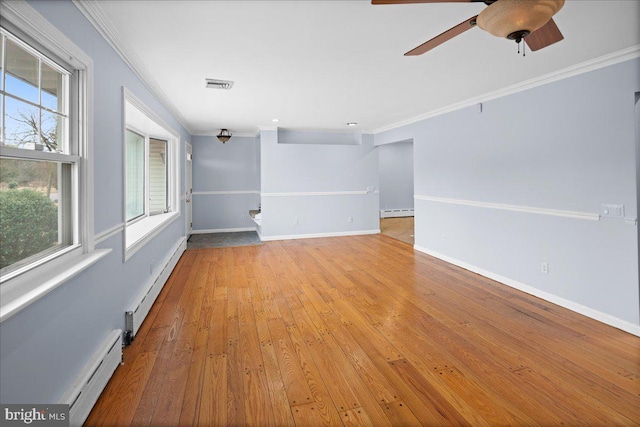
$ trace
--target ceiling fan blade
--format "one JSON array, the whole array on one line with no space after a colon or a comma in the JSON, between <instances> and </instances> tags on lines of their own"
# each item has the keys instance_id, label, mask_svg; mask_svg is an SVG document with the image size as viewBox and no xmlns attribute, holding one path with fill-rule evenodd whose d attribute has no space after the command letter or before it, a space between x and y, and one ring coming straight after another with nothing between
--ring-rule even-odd
<instances>
[{"instance_id":1,"label":"ceiling fan blade","mask_svg":"<svg viewBox=\"0 0 640 427\"><path fill-rule=\"evenodd\" d=\"M550 19L546 24L526 37L524 39L527 44L532 51L538 50L555 43L564 39L564 38L553 19Z\"/></svg>"},{"instance_id":2,"label":"ceiling fan blade","mask_svg":"<svg viewBox=\"0 0 640 427\"><path fill-rule=\"evenodd\" d=\"M476 26L476 21L477 15L457 25L426 42L404 54L406 56L414 56L423 54L428 51L451 39Z\"/></svg>"},{"instance_id":3,"label":"ceiling fan blade","mask_svg":"<svg viewBox=\"0 0 640 427\"><path fill-rule=\"evenodd\" d=\"M407 4L428 3L443 3L466 2L480 2L485 0L373 0L370 2L374 5L391 4Z\"/></svg>"}]
</instances>

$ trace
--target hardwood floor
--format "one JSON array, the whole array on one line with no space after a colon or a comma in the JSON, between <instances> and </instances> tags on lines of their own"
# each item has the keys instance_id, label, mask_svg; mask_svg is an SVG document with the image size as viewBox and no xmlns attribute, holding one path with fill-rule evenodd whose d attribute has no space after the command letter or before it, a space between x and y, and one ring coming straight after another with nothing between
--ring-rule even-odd
<instances>
[{"instance_id":1,"label":"hardwood floor","mask_svg":"<svg viewBox=\"0 0 640 427\"><path fill-rule=\"evenodd\" d=\"M428 256L384 235L269 242L258 246L186 251L131 346L124 350L125 364L119 367L85 423L90 426L347 425L590 425L640 426L640 339Z\"/></svg>"},{"instance_id":2,"label":"hardwood floor","mask_svg":"<svg viewBox=\"0 0 640 427\"><path fill-rule=\"evenodd\" d=\"M380 229L381 233L393 238L409 244L412 246L414 245L414 217L400 217L396 218L385 218L380 220Z\"/></svg>"}]
</instances>

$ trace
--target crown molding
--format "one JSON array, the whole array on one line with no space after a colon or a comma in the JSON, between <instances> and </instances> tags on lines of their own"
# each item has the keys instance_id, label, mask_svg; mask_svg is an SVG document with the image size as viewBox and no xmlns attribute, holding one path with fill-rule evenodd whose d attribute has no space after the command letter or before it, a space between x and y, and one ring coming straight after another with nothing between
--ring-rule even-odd
<instances>
[{"instance_id":1,"label":"crown molding","mask_svg":"<svg viewBox=\"0 0 640 427\"><path fill-rule=\"evenodd\" d=\"M104 12L100 5L100 1L96 0L72 0L73 3L95 28L136 75L159 101L188 132L192 134L192 130L185 119L151 75L142 61L131 46L125 41L113 23Z\"/></svg>"},{"instance_id":2,"label":"crown molding","mask_svg":"<svg viewBox=\"0 0 640 427\"><path fill-rule=\"evenodd\" d=\"M37 39L39 43L49 50L55 52L65 52L68 56L62 59L79 69L85 69L93 65L92 59L61 32L34 9L25 0L18 0L20 1L0 2L0 15L4 19L25 30L33 37Z\"/></svg>"},{"instance_id":3,"label":"crown molding","mask_svg":"<svg viewBox=\"0 0 640 427\"><path fill-rule=\"evenodd\" d=\"M401 121L372 130L371 133L379 133L391 130L427 119L455 111L485 102L541 86L602 68L636 58L640 57L640 45L634 45L634 46L602 56L556 71L488 93L456 103Z\"/></svg>"}]
</instances>

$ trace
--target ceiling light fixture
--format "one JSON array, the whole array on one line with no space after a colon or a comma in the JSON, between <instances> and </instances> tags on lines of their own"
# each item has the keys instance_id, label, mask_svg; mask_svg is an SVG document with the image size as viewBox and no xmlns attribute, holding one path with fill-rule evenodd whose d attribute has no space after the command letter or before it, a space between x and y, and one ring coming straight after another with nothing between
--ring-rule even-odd
<instances>
[{"instance_id":1,"label":"ceiling light fixture","mask_svg":"<svg viewBox=\"0 0 640 427\"><path fill-rule=\"evenodd\" d=\"M346 125L352 127L357 125L357 122L350 122L346 123Z\"/></svg>"},{"instance_id":2,"label":"ceiling light fixture","mask_svg":"<svg viewBox=\"0 0 640 427\"><path fill-rule=\"evenodd\" d=\"M232 136L232 134L226 129L221 129L220 133L217 136L217 137L223 144L227 142Z\"/></svg>"},{"instance_id":3,"label":"ceiling light fixture","mask_svg":"<svg viewBox=\"0 0 640 427\"><path fill-rule=\"evenodd\" d=\"M271 120L273 121L272 122L276 123L280 121L279 119L275 118Z\"/></svg>"},{"instance_id":4,"label":"ceiling light fixture","mask_svg":"<svg viewBox=\"0 0 640 427\"><path fill-rule=\"evenodd\" d=\"M547 24L550 20L564 5L565 0L500 0L492 3L477 16L477 26L495 36L515 40L519 45L522 40L530 34Z\"/></svg>"}]
</instances>

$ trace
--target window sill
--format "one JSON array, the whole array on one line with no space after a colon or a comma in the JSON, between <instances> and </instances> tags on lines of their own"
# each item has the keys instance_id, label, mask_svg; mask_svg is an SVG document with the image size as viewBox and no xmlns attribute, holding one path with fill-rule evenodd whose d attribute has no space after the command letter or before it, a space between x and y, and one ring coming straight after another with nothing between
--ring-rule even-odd
<instances>
[{"instance_id":1,"label":"window sill","mask_svg":"<svg viewBox=\"0 0 640 427\"><path fill-rule=\"evenodd\" d=\"M168 213L155 215L146 217L131 224L126 226L125 231L126 239L125 262L165 228L180 216L178 212L170 212Z\"/></svg>"},{"instance_id":2,"label":"window sill","mask_svg":"<svg viewBox=\"0 0 640 427\"><path fill-rule=\"evenodd\" d=\"M53 265L45 265L33 271L21 275L2 284L0 288L0 324L17 313L43 297L81 272L85 270L112 251L109 249L102 249L74 257L64 262Z\"/></svg>"}]
</instances>

